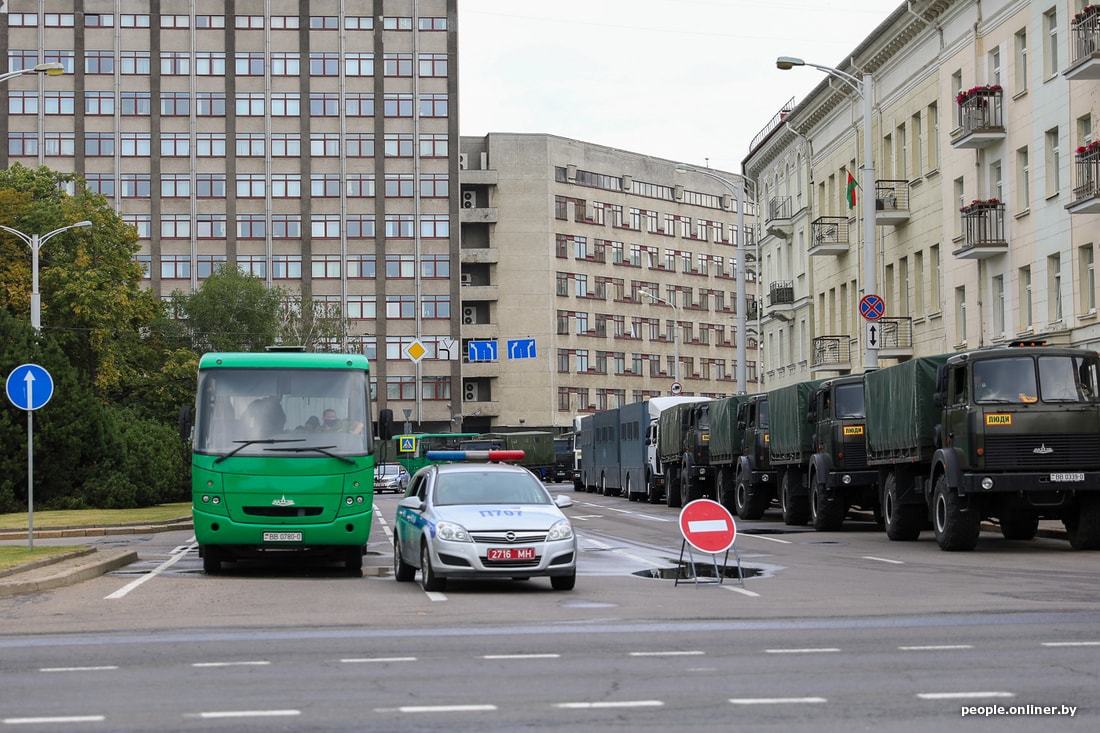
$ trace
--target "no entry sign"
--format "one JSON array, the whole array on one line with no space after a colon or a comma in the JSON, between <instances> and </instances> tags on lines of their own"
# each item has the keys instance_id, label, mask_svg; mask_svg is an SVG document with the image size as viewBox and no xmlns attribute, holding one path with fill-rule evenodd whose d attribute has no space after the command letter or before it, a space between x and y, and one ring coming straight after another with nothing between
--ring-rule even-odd
<instances>
[{"instance_id":1,"label":"no entry sign","mask_svg":"<svg viewBox=\"0 0 1100 733\"><path fill-rule=\"evenodd\" d=\"M734 519L730 512L718 502L707 499L698 499L684 506L679 516L679 526L684 539L693 547L701 552L712 554L724 553L733 545L736 534Z\"/></svg>"}]
</instances>

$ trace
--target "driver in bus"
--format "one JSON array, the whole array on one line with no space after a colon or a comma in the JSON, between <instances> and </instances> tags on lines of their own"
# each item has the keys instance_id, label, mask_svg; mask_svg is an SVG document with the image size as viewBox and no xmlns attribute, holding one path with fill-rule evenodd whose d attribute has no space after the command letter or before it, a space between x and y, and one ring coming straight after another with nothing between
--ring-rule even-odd
<instances>
[{"instance_id":1,"label":"driver in bus","mask_svg":"<svg viewBox=\"0 0 1100 733\"><path fill-rule=\"evenodd\" d=\"M361 434L365 425L361 422L338 418L335 409L329 408L323 411L320 429L321 432L345 432L353 434Z\"/></svg>"}]
</instances>

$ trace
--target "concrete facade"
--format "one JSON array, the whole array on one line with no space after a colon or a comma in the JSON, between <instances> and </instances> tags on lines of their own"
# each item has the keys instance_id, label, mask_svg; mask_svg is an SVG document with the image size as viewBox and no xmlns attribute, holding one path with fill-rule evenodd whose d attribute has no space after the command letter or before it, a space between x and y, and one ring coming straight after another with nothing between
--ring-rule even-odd
<instances>
[{"instance_id":1,"label":"concrete facade","mask_svg":"<svg viewBox=\"0 0 1100 733\"><path fill-rule=\"evenodd\" d=\"M569 427L574 416L669 393L675 374L674 328L680 331L680 379L685 394L725 395L735 393L735 243L737 215L733 196L720 183L698 173L675 173L678 163L555 136L492 133L485 137L462 137L462 293L463 339L499 339L500 361L463 365L464 430L494 427ZM535 338L537 359L508 359L506 340ZM749 392L756 390L756 324L752 319L746 337ZM754 248L750 246L748 281L749 315L755 315ZM756 216L753 203L747 198L745 228L751 229ZM736 185L739 177L733 173L713 171ZM641 294L652 290L664 303Z\"/></svg>"}]
</instances>

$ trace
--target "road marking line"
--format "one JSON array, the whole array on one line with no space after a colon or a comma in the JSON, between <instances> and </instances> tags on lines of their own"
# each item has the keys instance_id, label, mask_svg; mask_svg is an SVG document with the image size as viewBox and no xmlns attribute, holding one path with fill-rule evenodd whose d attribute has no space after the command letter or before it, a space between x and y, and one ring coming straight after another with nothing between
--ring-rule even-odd
<instances>
[{"instance_id":1,"label":"road marking line","mask_svg":"<svg viewBox=\"0 0 1100 733\"><path fill-rule=\"evenodd\" d=\"M635 657L652 657L675 656L693 656L704 655L706 652L699 650L693 650L689 651L662 651L640 652L630 652L629 655Z\"/></svg>"},{"instance_id":2,"label":"road marking line","mask_svg":"<svg viewBox=\"0 0 1100 733\"><path fill-rule=\"evenodd\" d=\"M246 666L269 666L272 662L264 660L258 660L256 661L240 661L218 662L204 662L194 663L190 666L197 668L214 668L223 667Z\"/></svg>"},{"instance_id":3,"label":"road marking line","mask_svg":"<svg viewBox=\"0 0 1100 733\"><path fill-rule=\"evenodd\" d=\"M633 511L621 509L613 507L605 507L609 510L625 514L634 514Z\"/></svg>"},{"instance_id":4,"label":"road marking line","mask_svg":"<svg viewBox=\"0 0 1100 733\"><path fill-rule=\"evenodd\" d=\"M573 515L569 518L584 521L595 518L602 518L603 515L596 515L591 514L587 515Z\"/></svg>"},{"instance_id":5,"label":"road marking line","mask_svg":"<svg viewBox=\"0 0 1100 733\"><path fill-rule=\"evenodd\" d=\"M766 649L765 652L772 654L799 653L824 653L839 652L840 648L796 648L792 649Z\"/></svg>"},{"instance_id":6,"label":"road marking line","mask_svg":"<svg viewBox=\"0 0 1100 733\"><path fill-rule=\"evenodd\" d=\"M202 712L192 716L184 716L187 717L198 717L204 719L217 719L234 718L257 717L284 717L297 716L301 714L299 710L255 710L233 711L216 711Z\"/></svg>"},{"instance_id":7,"label":"road marking line","mask_svg":"<svg viewBox=\"0 0 1100 733\"><path fill-rule=\"evenodd\" d=\"M953 650L972 649L974 645L964 644L958 645L937 645L915 646L899 646L897 649L907 651L923 651L946 650Z\"/></svg>"},{"instance_id":8,"label":"road marking line","mask_svg":"<svg viewBox=\"0 0 1100 733\"><path fill-rule=\"evenodd\" d=\"M119 666L109 665L105 665L103 666L69 667L54 667L40 668L39 672L69 672L92 671L102 671L117 670Z\"/></svg>"},{"instance_id":9,"label":"road marking line","mask_svg":"<svg viewBox=\"0 0 1100 733\"><path fill-rule=\"evenodd\" d=\"M3 723L9 725L32 724L46 724L67 723L90 722L103 722L106 716L100 715L89 715L87 716L67 716L45 717L7 718L3 719Z\"/></svg>"},{"instance_id":10,"label":"road marking line","mask_svg":"<svg viewBox=\"0 0 1100 733\"><path fill-rule=\"evenodd\" d=\"M737 536L742 537L754 538L769 541L786 544L792 544L791 541L765 536L763 535L749 534L742 533Z\"/></svg>"},{"instance_id":11,"label":"road marking line","mask_svg":"<svg viewBox=\"0 0 1100 733\"><path fill-rule=\"evenodd\" d=\"M645 514L643 513L635 512L634 514L639 517L650 520L662 522L670 522L675 521L668 518Z\"/></svg>"},{"instance_id":12,"label":"road marking line","mask_svg":"<svg viewBox=\"0 0 1100 733\"><path fill-rule=\"evenodd\" d=\"M663 701L653 700L640 700L636 701L616 701L559 703L554 706L563 709L589 709L612 708L649 707L660 707L664 705Z\"/></svg>"},{"instance_id":13,"label":"road marking line","mask_svg":"<svg viewBox=\"0 0 1100 733\"><path fill-rule=\"evenodd\" d=\"M194 535L188 540L188 544L185 550L175 554L168 559L149 573L138 578L132 581L121 588L105 597L105 600L113 600L122 598L133 590L162 572L176 563L185 556L188 552L197 547Z\"/></svg>"},{"instance_id":14,"label":"road marking line","mask_svg":"<svg viewBox=\"0 0 1100 733\"><path fill-rule=\"evenodd\" d=\"M772 704L807 704L826 703L828 699L821 697L791 697L789 698L730 698L729 703L737 705Z\"/></svg>"},{"instance_id":15,"label":"road marking line","mask_svg":"<svg viewBox=\"0 0 1100 733\"><path fill-rule=\"evenodd\" d=\"M497 711L497 705L441 705L439 706L404 706L396 708L399 712L406 713L449 712L466 712ZM376 709L377 712L382 712L386 709Z\"/></svg>"},{"instance_id":16,"label":"road marking line","mask_svg":"<svg viewBox=\"0 0 1100 733\"><path fill-rule=\"evenodd\" d=\"M1006 692L944 692L942 693L918 693L917 697L921 699L928 700L959 699L986 698L1011 698L1015 696L1014 693Z\"/></svg>"},{"instance_id":17,"label":"road marking line","mask_svg":"<svg viewBox=\"0 0 1100 733\"><path fill-rule=\"evenodd\" d=\"M483 655L482 658L486 660L506 660L529 659L552 659L560 658L561 655L556 653L533 653L529 654L510 654L488 655Z\"/></svg>"},{"instance_id":18,"label":"road marking line","mask_svg":"<svg viewBox=\"0 0 1100 733\"><path fill-rule=\"evenodd\" d=\"M1100 646L1100 641L1077 641L1073 642L1046 642L1042 643L1042 646L1047 647L1085 647Z\"/></svg>"},{"instance_id":19,"label":"road marking line","mask_svg":"<svg viewBox=\"0 0 1100 733\"><path fill-rule=\"evenodd\" d=\"M725 585L724 583L720 586L732 592L740 593L749 597L760 597L760 594L735 585Z\"/></svg>"},{"instance_id":20,"label":"road marking line","mask_svg":"<svg viewBox=\"0 0 1100 733\"><path fill-rule=\"evenodd\" d=\"M388 524L382 516L381 514L376 511L376 516L388 540L393 540L393 533Z\"/></svg>"},{"instance_id":21,"label":"road marking line","mask_svg":"<svg viewBox=\"0 0 1100 733\"><path fill-rule=\"evenodd\" d=\"M872 556L862 556L862 559L864 559L886 563L899 565L906 564L902 561L900 561Z\"/></svg>"},{"instance_id":22,"label":"road marking line","mask_svg":"<svg viewBox=\"0 0 1100 733\"><path fill-rule=\"evenodd\" d=\"M380 663L403 662L412 662L417 661L417 657L381 657L377 658L348 658L340 659L340 663L346 663L350 664L357 663Z\"/></svg>"},{"instance_id":23,"label":"road marking line","mask_svg":"<svg viewBox=\"0 0 1100 733\"><path fill-rule=\"evenodd\" d=\"M427 597L433 602L443 602L448 601L448 597L444 593L438 592L426 592Z\"/></svg>"}]
</instances>

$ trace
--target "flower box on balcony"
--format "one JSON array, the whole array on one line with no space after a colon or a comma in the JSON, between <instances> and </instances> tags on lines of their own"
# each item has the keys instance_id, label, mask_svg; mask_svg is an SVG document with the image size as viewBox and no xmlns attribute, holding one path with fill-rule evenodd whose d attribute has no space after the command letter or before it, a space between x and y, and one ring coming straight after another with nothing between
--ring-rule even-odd
<instances>
[{"instance_id":1,"label":"flower box on balcony","mask_svg":"<svg viewBox=\"0 0 1100 733\"><path fill-rule=\"evenodd\" d=\"M1086 145L1078 147L1075 151L1076 157L1083 160L1095 157L1100 157L1100 140L1090 142Z\"/></svg>"},{"instance_id":2,"label":"flower box on balcony","mask_svg":"<svg viewBox=\"0 0 1100 733\"><path fill-rule=\"evenodd\" d=\"M985 200L974 200L968 205L961 207L960 210L964 215L986 209L994 209L1001 205L1001 202L996 198L992 198Z\"/></svg>"},{"instance_id":3,"label":"flower box on balcony","mask_svg":"<svg viewBox=\"0 0 1100 733\"><path fill-rule=\"evenodd\" d=\"M956 101L957 105L961 106L971 98L976 98L974 104L979 107L986 106L987 100L984 98L1003 92L1003 88L999 85L979 85L966 90L960 91L956 96Z\"/></svg>"}]
</instances>

